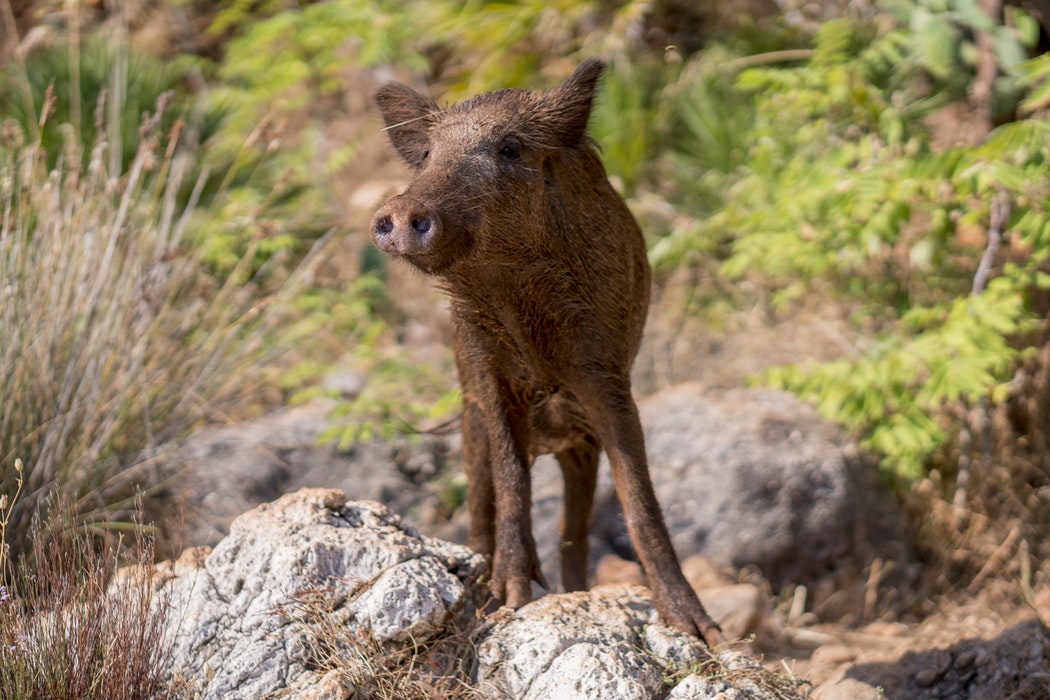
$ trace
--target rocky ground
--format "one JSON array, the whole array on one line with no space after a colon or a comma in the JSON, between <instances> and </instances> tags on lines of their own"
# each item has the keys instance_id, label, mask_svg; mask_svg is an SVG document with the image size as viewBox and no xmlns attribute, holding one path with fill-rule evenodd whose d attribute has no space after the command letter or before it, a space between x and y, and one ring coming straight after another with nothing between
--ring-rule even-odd
<instances>
[{"instance_id":1,"label":"rocky ground","mask_svg":"<svg viewBox=\"0 0 1050 700\"><path fill-rule=\"evenodd\" d=\"M1026 605L1013 582L990 579L976 591L929 595L921 559L911 547L907 524L894 499L872 479L873 468L847 437L788 394L737 389L710 391L695 383L660 391L640 403L655 485L687 575L715 616L738 643L734 651L762 661L764 668L781 678L807 680L791 692L821 700L853 698L972 699L1050 697L1050 590L1037 587ZM320 402L282 411L252 423L199 433L183 447L179 458L191 475L179 500L196 506L185 512L185 545L225 544L232 518L257 504L304 487L340 488L352 499L382 501L414 531L464 543L467 523L457 500L463 494L456 436L424 436L417 441L372 442L342 453L316 442L330 406ZM605 468L592 537L594 580L603 587L645 584L632 555ZM557 587L556 528L560 510L560 480L556 464L540 459L534 471L534 528L547 579ZM658 697L680 686L650 683L661 672L626 661L580 657L572 668L614 668L636 681L632 667L642 676L640 697ZM550 596L537 588L538 609L570 610L579 605L628 606L634 592L613 593L614 602ZM525 693L548 682L531 677L508 697L557 697ZM581 697L610 697L605 688ZM686 693L687 685L675 697L708 697Z\"/></svg>"},{"instance_id":2,"label":"rocky ground","mask_svg":"<svg viewBox=\"0 0 1050 700\"><path fill-rule=\"evenodd\" d=\"M225 699L283 697L312 700L360 697L403 698L615 698L644 700L655 697L708 699L732 697L766 699L795 697L799 680L769 672L742 651L725 648L712 657L699 641L659 624L646 588L626 584L599 586L588 592L545 596L516 612L504 608L483 616L485 560L465 547L422 536L383 505L373 502L347 502L341 491L306 488L241 515L216 548L190 548L176 563L159 565L154 609L170 621L165 627L174 679L189 696Z\"/></svg>"}]
</instances>

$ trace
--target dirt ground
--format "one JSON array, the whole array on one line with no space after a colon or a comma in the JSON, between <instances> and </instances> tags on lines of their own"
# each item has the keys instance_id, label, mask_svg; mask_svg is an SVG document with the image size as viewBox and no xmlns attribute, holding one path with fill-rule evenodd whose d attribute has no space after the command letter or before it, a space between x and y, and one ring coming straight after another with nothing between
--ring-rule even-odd
<instances>
[{"instance_id":1,"label":"dirt ground","mask_svg":"<svg viewBox=\"0 0 1050 700\"><path fill-rule=\"evenodd\" d=\"M907 700L963 699L1050 699L1050 636L1045 625L1049 599L1042 602L1043 620L1032 605L1009 600L996 600L995 592L975 596L955 595L932 601L933 613L917 622L874 622L866 625L820 624L805 627L789 626L780 629L779 642L761 652L767 666L809 680L814 686L810 697L820 700L883 698Z\"/></svg>"}]
</instances>

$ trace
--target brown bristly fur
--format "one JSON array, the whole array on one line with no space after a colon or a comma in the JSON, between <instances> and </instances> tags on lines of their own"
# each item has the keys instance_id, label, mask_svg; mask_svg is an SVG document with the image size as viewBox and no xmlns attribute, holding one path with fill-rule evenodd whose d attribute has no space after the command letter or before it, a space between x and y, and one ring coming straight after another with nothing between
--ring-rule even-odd
<instances>
[{"instance_id":1,"label":"brown bristly fur","mask_svg":"<svg viewBox=\"0 0 1050 700\"><path fill-rule=\"evenodd\" d=\"M562 532L562 582L568 591L586 587L587 541L600 450L606 450L633 544L647 572L656 605L666 623L717 644L721 635L682 574L650 480L641 425L631 392L629 372L641 338L649 301L650 275L642 233L620 196L613 190L586 130L595 88L604 66L590 59L552 91L499 90L445 109L402 84L381 87L376 99L394 146L416 172L408 191L389 200L373 217L372 236L379 248L431 274L450 295L456 359L464 394L464 455L471 520L470 546L492 558L492 590L496 598L515 608L530 601L532 580L544 584L531 530L529 466L538 454L555 453L565 481L565 514Z\"/></svg>"}]
</instances>

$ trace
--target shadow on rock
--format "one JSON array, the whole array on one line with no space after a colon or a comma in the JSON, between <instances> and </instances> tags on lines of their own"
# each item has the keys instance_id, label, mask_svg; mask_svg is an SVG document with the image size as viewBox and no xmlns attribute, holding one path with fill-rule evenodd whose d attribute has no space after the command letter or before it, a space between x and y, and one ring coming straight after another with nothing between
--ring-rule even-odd
<instances>
[{"instance_id":1,"label":"shadow on rock","mask_svg":"<svg viewBox=\"0 0 1050 700\"><path fill-rule=\"evenodd\" d=\"M894 662L858 664L847 672L847 677L883 689L886 700L1044 700L1050 696L1050 631L1037 619L1030 619L1007 629L993 640L971 639L963 640L947 648L908 652Z\"/></svg>"}]
</instances>

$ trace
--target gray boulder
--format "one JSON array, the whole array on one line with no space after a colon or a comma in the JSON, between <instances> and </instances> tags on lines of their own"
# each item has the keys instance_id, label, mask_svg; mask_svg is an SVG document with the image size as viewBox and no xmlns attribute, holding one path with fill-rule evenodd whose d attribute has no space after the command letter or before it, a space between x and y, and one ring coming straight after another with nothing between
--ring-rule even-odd
<instances>
[{"instance_id":1,"label":"gray boulder","mask_svg":"<svg viewBox=\"0 0 1050 700\"><path fill-rule=\"evenodd\" d=\"M701 554L716 563L737 569L756 565L773 584L811 583L834 572L860 572L875 555L906 561L903 519L886 489L877 480L874 464L860 454L851 438L795 396L784 392L743 390L707 393L699 385L686 383L645 399L640 408L656 492L680 557Z\"/></svg>"},{"instance_id":2,"label":"gray boulder","mask_svg":"<svg viewBox=\"0 0 1050 700\"><path fill-rule=\"evenodd\" d=\"M542 597L495 625L478 649L478 688L491 697L509 697L533 699L589 697L647 700L663 689L666 661L663 665L647 643L646 630L658 622L647 593L639 587L596 587L592 591ZM706 655L701 643L663 628L663 635L678 637L668 646L679 653L682 662L698 661Z\"/></svg>"},{"instance_id":3,"label":"gray boulder","mask_svg":"<svg viewBox=\"0 0 1050 700\"><path fill-rule=\"evenodd\" d=\"M318 399L299 406L283 408L261 418L229 426L204 428L192 435L166 460L169 468L177 470L181 478L175 479L175 499L185 510L176 519L185 524L176 539L184 546L212 545L227 533L233 518L249 509L300 488L340 488L354 499L380 501L402 515L415 513L423 506L435 503L440 487L433 479L444 471L450 446L448 438L429 436L416 440L404 438L387 441L376 440L360 443L347 450L338 450L334 440L321 441L330 424L334 401Z\"/></svg>"},{"instance_id":4,"label":"gray boulder","mask_svg":"<svg viewBox=\"0 0 1050 700\"><path fill-rule=\"evenodd\" d=\"M677 552L682 560L698 554L720 567L736 570L755 566L777 588L790 584L810 585L833 578L837 585L863 578L863 571L876 556L898 563L899 574L910 559L902 514L888 490L879 482L874 464L862 455L848 435L789 393L740 389L710 392L697 384L684 384L659 392L639 402L653 483ZM559 581L557 523L562 511L560 472L553 458L538 459L533 471L534 499L533 524L544 573L553 586ZM611 552L629 560L634 556L607 464L602 463L591 540L592 565Z\"/></svg>"},{"instance_id":5,"label":"gray boulder","mask_svg":"<svg viewBox=\"0 0 1050 700\"><path fill-rule=\"evenodd\" d=\"M233 522L229 534L212 550L197 547L176 562L157 566L154 612L167 618L166 638L172 682L182 696L229 699L271 697L307 699L364 697L380 682L397 697L423 697L407 690L440 687L434 668L453 669L458 686L483 696L506 698L653 698L672 690L681 675L687 685L674 697L791 698L763 689L771 675L750 659L747 673L703 686L690 672L699 670L701 660L719 674L742 664L743 655L725 652L715 660L698 641L661 625L646 590L636 586L607 586L584 593L547 596L517 611L502 609L481 623L476 603L487 595L478 582L486 567L482 558L463 547L421 536L378 502L348 502L339 490L305 489L245 513Z\"/></svg>"},{"instance_id":6,"label":"gray boulder","mask_svg":"<svg viewBox=\"0 0 1050 700\"><path fill-rule=\"evenodd\" d=\"M464 547L427 538L401 525L399 518L379 503L347 503L341 491L306 489L260 506L234 520L229 533L210 553L202 552L160 570L161 582L156 599L159 611L168 616L167 643L173 651L172 664L203 698L254 699L275 691L312 687L321 682L311 650L325 625L352 626L376 644L427 640L467 606L472 583L484 572L484 560Z\"/></svg>"}]
</instances>

